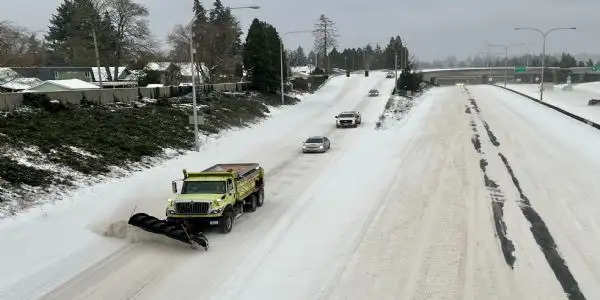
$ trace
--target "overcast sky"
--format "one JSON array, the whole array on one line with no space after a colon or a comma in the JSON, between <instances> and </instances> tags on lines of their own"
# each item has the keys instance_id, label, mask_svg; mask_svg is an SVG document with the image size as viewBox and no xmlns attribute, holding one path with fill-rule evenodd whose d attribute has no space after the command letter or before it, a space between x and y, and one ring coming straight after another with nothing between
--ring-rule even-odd
<instances>
[{"instance_id":1,"label":"overcast sky","mask_svg":"<svg viewBox=\"0 0 600 300\"><path fill-rule=\"evenodd\" d=\"M600 53L600 21L597 16L600 11L600 0L405 0L222 0L228 6L261 5L261 10L238 10L234 11L246 29L254 17L270 22L281 32L310 29L320 14L325 14L337 22L340 48L362 46L368 43L387 43L390 36L398 34L407 42L412 52L422 61L454 55L460 58L474 55L483 50L486 41L494 43L526 43L514 52L526 52L539 53L541 49L541 36L532 32L514 32L514 26L533 26L543 28L558 26L577 26L577 31L552 33L549 39L549 53L568 51L574 53ZM0 20L10 20L16 25L25 26L32 30L46 30L50 16L62 0L25 0L13 1L4 0L0 12ZM138 0L150 9L149 25L155 38L162 41L175 24L187 22L192 15L192 0ZM313 48L310 34L286 35L284 39L287 48L294 48L301 45L307 49ZM204 0L205 6L211 7L213 0Z\"/></svg>"}]
</instances>

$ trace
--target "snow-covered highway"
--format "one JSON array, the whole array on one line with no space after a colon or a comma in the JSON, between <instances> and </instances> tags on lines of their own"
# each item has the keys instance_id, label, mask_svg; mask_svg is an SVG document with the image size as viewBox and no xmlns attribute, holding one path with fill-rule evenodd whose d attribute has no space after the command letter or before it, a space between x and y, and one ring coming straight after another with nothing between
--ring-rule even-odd
<instances>
[{"instance_id":1,"label":"snow-covered highway","mask_svg":"<svg viewBox=\"0 0 600 300\"><path fill-rule=\"evenodd\" d=\"M0 299L448 299L567 299L600 299L600 186L596 185L600 176L600 132L517 95L493 86L457 86L434 88L418 99L419 104L401 121L387 121L385 130L375 130L375 123L385 106L394 82L378 71L369 76L335 77L314 95L306 96L299 105L275 111L270 119L253 127L229 133L207 145L198 153L191 153L125 178L81 189L64 201L0 222ZM231 234L206 233L212 247L205 253L143 232L128 230L124 223L134 209L163 217L165 201L170 195L170 180L181 177L181 169L203 169L215 163L259 162L266 170L266 203L257 212L240 217ZM299 146L310 135L328 135L333 148L325 154L302 155ZM363 123L358 129L336 129L333 116L344 110L361 111ZM366 95L370 88L380 89L382 96L373 99Z\"/></svg>"}]
</instances>

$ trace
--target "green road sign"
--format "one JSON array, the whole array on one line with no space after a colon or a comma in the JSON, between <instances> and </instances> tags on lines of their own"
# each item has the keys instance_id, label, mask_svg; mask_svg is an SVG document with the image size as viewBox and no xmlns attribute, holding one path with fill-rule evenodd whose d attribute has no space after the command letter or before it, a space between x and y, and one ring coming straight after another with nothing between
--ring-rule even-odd
<instances>
[{"instance_id":1,"label":"green road sign","mask_svg":"<svg viewBox=\"0 0 600 300\"><path fill-rule=\"evenodd\" d=\"M527 67L525 66L516 66L515 69L515 73L523 73L527 71Z\"/></svg>"},{"instance_id":2,"label":"green road sign","mask_svg":"<svg viewBox=\"0 0 600 300\"><path fill-rule=\"evenodd\" d=\"M600 72L600 64L598 64L594 66L592 68L593 73L594 72Z\"/></svg>"}]
</instances>

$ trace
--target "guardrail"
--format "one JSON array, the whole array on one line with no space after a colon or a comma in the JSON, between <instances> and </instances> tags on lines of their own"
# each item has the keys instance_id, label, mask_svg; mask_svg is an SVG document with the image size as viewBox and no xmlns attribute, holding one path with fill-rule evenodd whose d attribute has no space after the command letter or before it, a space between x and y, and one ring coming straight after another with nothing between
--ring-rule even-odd
<instances>
[{"instance_id":1,"label":"guardrail","mask_svg":"<svg viewBox=\"0 0 600 300\"><path fill-rule=\"evenodd\" d=\"M559 112L572 118L578 121L586 124L591 126L596 129L600 130L600 124L597 123L582 117L574 114L566 110L548 103L539 100L521 92L508 88L502 86L494 85L495 86L507 90L524 97L545 106Z\"/></svg>"}]
</instances>

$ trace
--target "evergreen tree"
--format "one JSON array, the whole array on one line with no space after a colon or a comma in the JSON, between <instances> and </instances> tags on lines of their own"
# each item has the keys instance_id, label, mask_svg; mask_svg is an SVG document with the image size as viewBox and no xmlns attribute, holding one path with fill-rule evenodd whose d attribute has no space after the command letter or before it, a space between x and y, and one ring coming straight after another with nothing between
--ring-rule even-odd
<instances>
[{"instance_id":1,"label":"evergreen tree","mask_svg":"<svg viewBox=\"0 0 600 300\"><path fill-rule=\"evenodd\" d=\"M280 48L281 40L275 28L271 24L254 19L247 35L244 50L244 65L248 73L248 77L254 88L260 91L267 92L273 92L278 90L280 82ZM287 68L284 64L284 80L287 75Z\"/></svg>"},{"instance_id":2,"label":"evergreen tree","mask_svg":"<svg viewBox=\"0 0 600 300\"><path fill-rule=\"evenodd\" d=\"M576 67L577 65L577 61L574 57L567 53L562 53L561 58L559 65L561 68L565 68Z\"/></svg>"},{"instance_id":3,"label":"evergreen tree","mask_svg":"<svg viewBox=\"0 0 600 300\"><path fill-rule=\"evenodd\" d=\"M57 13L51 16L48 35L46 36L50 57L50 62L54 64L69 65L89 66L94 64L95 57L93 47L92 31L95 30L99 33L100 15L92 0L65 0L57 9Z\"/></svg>"}]
</instances>

